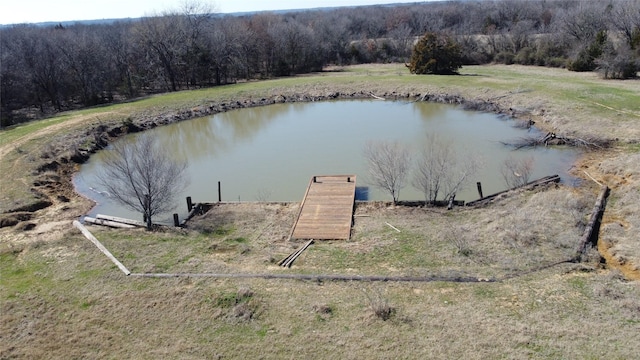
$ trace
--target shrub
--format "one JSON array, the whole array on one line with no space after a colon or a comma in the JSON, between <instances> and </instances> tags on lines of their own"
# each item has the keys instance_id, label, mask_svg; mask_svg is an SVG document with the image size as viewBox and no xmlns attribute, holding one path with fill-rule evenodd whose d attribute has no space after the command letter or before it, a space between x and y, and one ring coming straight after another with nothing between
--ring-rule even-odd
<instances>
[{"instance_id":1,"label":"shrub","mask_svg":"<svg viewBox=\"0 0 640 360\"><path fill-rule=\"evenodd\" d=\"M514 59L515 55L512 53L507 51L504 51L497 53L494 60L499 63L505 64L506 65L510 65L514 63Z\"/></svg>"},{"instance_id":2,"label":"shrub","mask_svg":"<svg viewBox=\"0 0 640 360\"><path fill-rule=\"evenodd\" d=\"M513 58L513 62L518 64L525 65L532 65L536 63L536 56L535 50L529 47L523 47Z\"/></svg>"},{"instance_id":3,"label":"shrub","mask_svg":"<svg viewBox=\"0 0 640 360\"><path fill-rule=\"evenodd\" d=\"M388 320L395 315L396 311L394 307L390 305L388 300L378 291L377 291L372 295L365 293L368 300L369 306L373 313L376 317L381 319L384 321Z\"/></svg>"},{"instance_id":4,"label":"shrub","mask_svg":"<svg viewBox=\"0 0 640 360\"><path fill-rule=\"evenodd\" d=\"M637 77L637 73L640 68L638 60L631 49L627 47L622 47L616 50L611 47L598 59L594 62L597 64L597 70L601 73L604 78L615 79L628 79Z\"/></svg>"}]
</instances>

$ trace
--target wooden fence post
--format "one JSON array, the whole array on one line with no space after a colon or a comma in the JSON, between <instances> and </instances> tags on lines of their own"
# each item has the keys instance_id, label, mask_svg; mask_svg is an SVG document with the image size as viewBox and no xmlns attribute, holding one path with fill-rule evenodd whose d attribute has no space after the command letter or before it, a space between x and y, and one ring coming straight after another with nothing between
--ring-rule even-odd
<instances>
[{"instance_id":1,"label":"wooden fence post","mask_svg":"<svg viewBox=\"0 0 640 360\"><path fill-rule=\"evenodd\" d=\"M221 202L221 183L222 182L218 181L218 202Z\"/></svg>"},{"instance_id":2,"label":"wooden fence post","mask_svg":"<svg viewBox=\"0 0 640 360\"><path fill-rule=\"evenodd\" d=\"M479 195L480 199L484 198L483 197L483 194L481 182L477 182L477 188Z\"/></svg>"},{"instance_id":3,"label":"wooden fence post","mask_svg":"<svg viewBox=\"0 0 640 360\"><path fill-rule=\"evenodd\" d=\"M189 195L189 197L186 197L186 200L188 212L190 212L191 211L193 207L192 199Z\"/></svg>"},{"instance_id":4,"label":"wooden fence post","mask_svg":"<svg viewBox=\"0 0 640 360\"><path fill-rule=\"evenodd\" d=\"M179 221L179 217L177 213L174 213L173 215L174 225L175 227L179 227L180 225Z\"/></svg>"}]
</instances>

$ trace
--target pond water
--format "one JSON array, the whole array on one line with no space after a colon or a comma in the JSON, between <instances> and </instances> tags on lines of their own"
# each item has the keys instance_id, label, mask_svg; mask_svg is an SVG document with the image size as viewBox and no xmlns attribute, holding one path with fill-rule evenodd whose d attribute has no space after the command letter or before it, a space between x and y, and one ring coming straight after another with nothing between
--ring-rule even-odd
<instances>
[{"instance_id":1,"label":"pond water","mask_svg":"<svg viewBox=\"0 0 640 360\"><path fill-rule=\"evenodd\" d=\"M565 182L569 180L568 171L578 156L577 150L540 147L515 151L500 143L531 135L540 136L536 129L518 129L513 126L514 122L494 114L465 111L450 105L421 102L404 102L368 100L281 104L237 110L160 127L150 130L175 157L189 160L188 174L190 179L187 189L177 196L176 212L183 218L186 214L185 196L191 196L195 202L218 201L217 182L221 181L222 201L301 201L310 178L315 175L357 174L357 186L369 186L367 166L363 156L363 149L367 141L399 141L410 147L416 159L430 135L454 142L458 153L471 153L482 158L482 168L472 181L472 186L457 195L456 199L470 201L478 198L475 182L482 181L484 196L506 189L500 170L507 157L522 158L531 156L535 159L532 179L559 173ZM142 216L131 212L114 203L97 188L96 169L101 166L101 151L83 165L74 180L77 190L98 203L90 215L98 213L135 218ZM424 195L412 187L410 183L400 191L400 200L424 200ZM389 195L374 188L369 187L369 200L391 200ZM117 141L135 141L137 135L133 134ZM170 214L166 218L157 220L169 222Z\"/></svg>"}]
</instances>

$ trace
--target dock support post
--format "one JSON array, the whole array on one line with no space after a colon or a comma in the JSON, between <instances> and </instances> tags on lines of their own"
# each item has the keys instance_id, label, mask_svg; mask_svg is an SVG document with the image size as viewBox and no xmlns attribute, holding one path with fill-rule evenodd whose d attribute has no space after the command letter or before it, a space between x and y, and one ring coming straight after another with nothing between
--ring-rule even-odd
<instances>
[{"instance_id":1,"label":"dock support post","mask_svg":"<svg viewBox=\"0 0 640 360\"><path fill-rule=\"evenodd\" d=\"M173 216L174 225L175 227L179 227L180 225L179 221L179 217L177 213L174 213Z\"/></svg>"},{"instance_id":2,"label":"dock support post","mask_svg":"<svg viewBox=\"0 0 640 360\"><path fill-rule=\"evenodd\" d=\"M477 182L477 188L479 195L480 199L484 198L483 197L482 187L481 182Z\"/></svg>"},{"instance_id":3,"label":"dock support post","mask_svg":"<svg viewBox=\"0 0 640 360\"><path fill-rule=\"evenodd\" d=\"M188 212L190 212L191 211L193 207L192 199L189 195L189 197L186 197L187 207Z\"/></svg>"}]
</instances>

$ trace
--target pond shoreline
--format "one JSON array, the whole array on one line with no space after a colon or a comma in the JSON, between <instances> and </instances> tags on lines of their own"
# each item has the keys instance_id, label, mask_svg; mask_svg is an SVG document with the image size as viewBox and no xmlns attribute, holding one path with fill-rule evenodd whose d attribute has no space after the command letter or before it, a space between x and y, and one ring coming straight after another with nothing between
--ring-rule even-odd
<instances>
[{"instance_id":1,"label":"pond shoreline","mask_svg":"<svg viewBox=\"0 0 640 360\"><path fill-rule=\"evenodd\" d=\"M60 177L52 181L42 181L38 179L32 185L31 190L43 199L36 204L10 209L4 213L36 211L56 203L62 196L65 200L73 198L82 202L90 202L89 208L95 207L95 202L76 192L73 183L73 177L77 172L78 166L86 162L92 154L104 148L110 143L122 136L174 123L240 109L286 103L333 101L338 100L355 100L382 99L392 101L423 101L460 106L464 110L485 112L507 116L511 118L531 120L535 116L528 112L524 113L505 107L496 101L477 99L468 99L462 96L444 93L431 93L386 91L375 94L370 91L332 91L328 90L322 95L311 92L297 91L292 93L264 96L257 99L251 96L240 96L233 101L213 101L206 105L185 109L177 109L165 112L159 115L133 114L124 122L103 122L92 128L77 128L72 131L71 136L63 140L69 148L76 149L71 155L61 153L48 155L49 161L38 166L36 170L39 174L54 171ZM540 130L548 131L541 125Z\"/></svg>"},{"instance_id":2,"label":"pond shoreline","mask_svg":"<svg viewBox=\"0 0 640 360\"><path fill-rule=\"evenodd\" d=\"M308 102L338 100L355 100L383 98L387 100L410 101L425 101L457 105L465 109L497 114L523 121L533 120L541 131L573 134L572 128L575 124L557 120L565 116L550 103L550 110L546 108L544 97L523 100L510 97L519 91L499 91L500 96L486 96L483 90L452 87L435 88L429 85L408 85L386 84L382 81L367 80L362 83L342 84L322 84L318 83L254 90L250 94L239 90L237 95L215 96L197 106L179 106L171 110L146 110L130 113L124 118L113 118L101 119L89 116L51 126L12 145L16 150L25 140L42 138L47 134L53 134L60 129L69 130L64 134L48 138L48 142L62 145L51 152L30 155L38 160L33 172L24 181L37 200L12 206L8 203L0 217L2 227L15 225L15 234L22 233L23 229L30 229L34 222L44 229L54 223L71 221L88 212L95 202L75 192L72 180L80 165L87 161L91 155L119 137L129 133L142 131L163 125L238 109L282 103ZM587 179L583 172L587 171L598 179L616 177L597 167L605 160L622 161L630 157L615 150L584 153L570 171L577 177ZM579 133L594 134L599 129L584 127ZM633 146L635 140L631 138L617 144ZM591 181L584 181L581 187L591 188ZM11 149L5 148L4 155ZM90 120L97 119L97 123ZM529 68L522 70L528 72Z\"/></svg>"}]
</instances>

